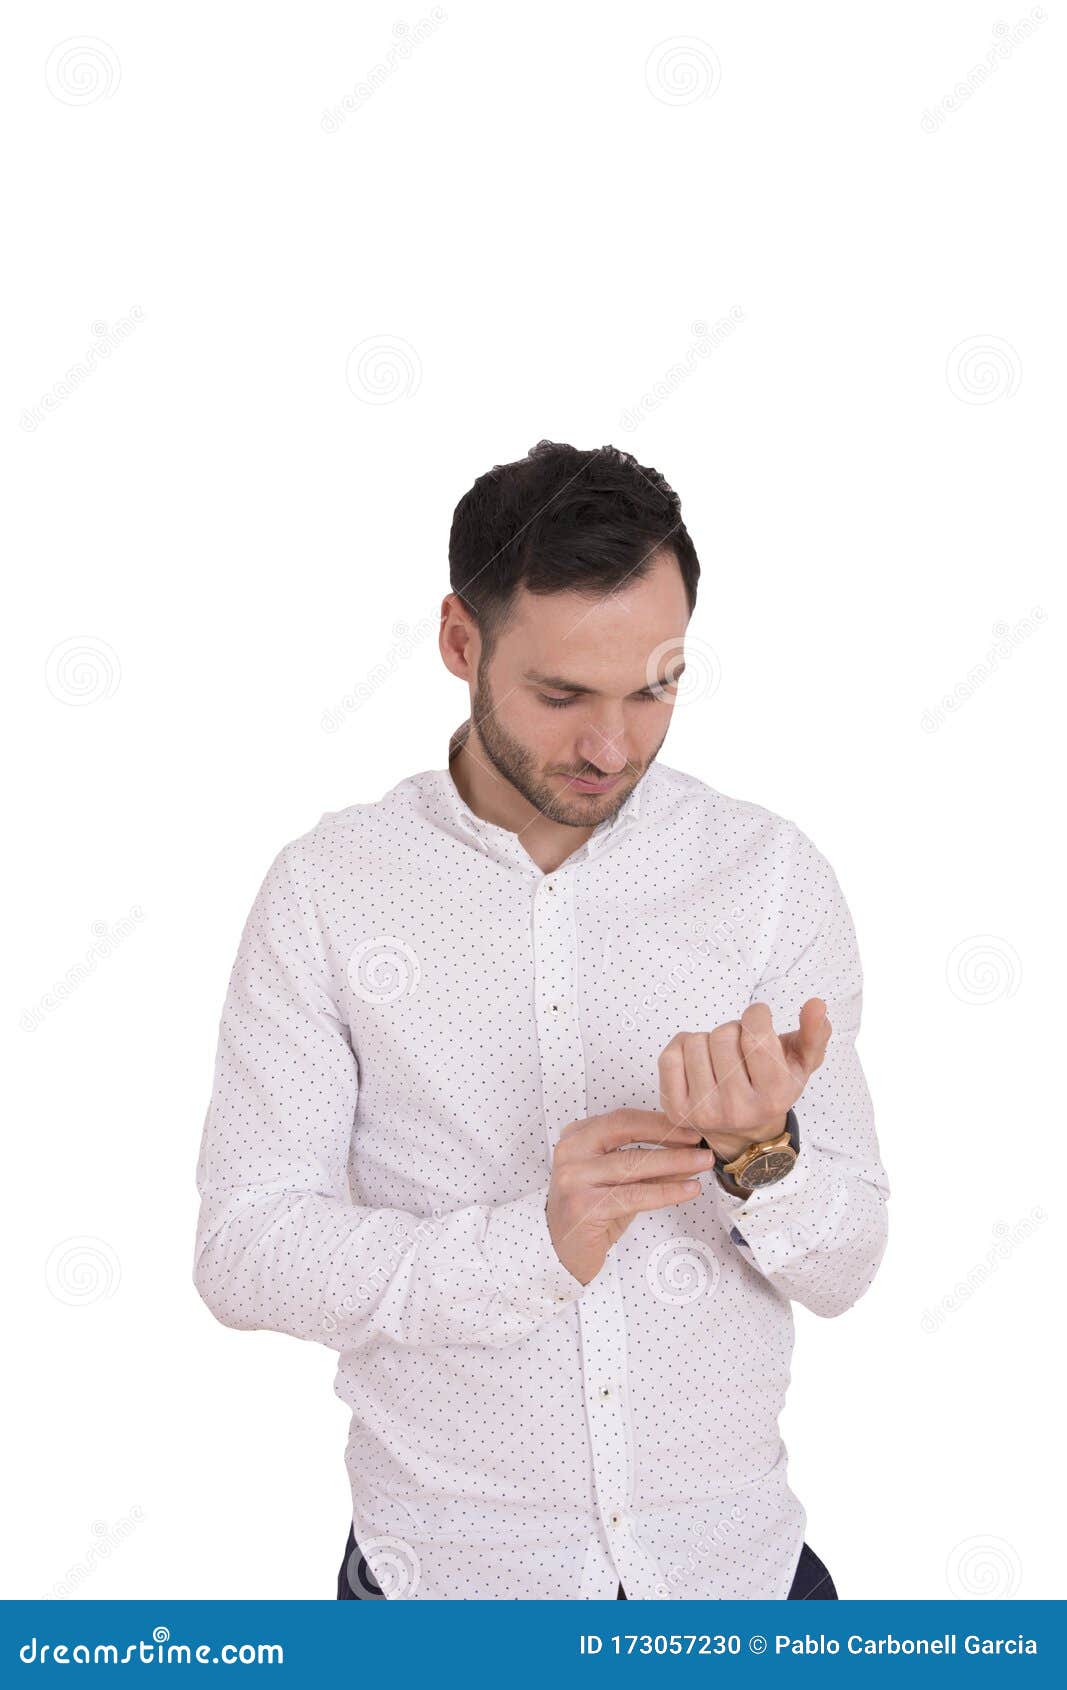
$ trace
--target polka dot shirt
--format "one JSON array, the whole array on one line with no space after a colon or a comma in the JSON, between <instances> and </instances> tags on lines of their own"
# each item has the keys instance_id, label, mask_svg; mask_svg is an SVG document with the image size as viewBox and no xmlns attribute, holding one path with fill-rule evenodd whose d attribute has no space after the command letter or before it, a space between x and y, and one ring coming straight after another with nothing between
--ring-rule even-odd
<instances>
[{"instance_id":1,"label":"polka dot shirt","mask_svg":"<svg viewBox=\"0 0 1067 1690\"><path fill-rule=\"evenodd\" d=\"M346 1453L356 1542L387 1599L586 1599L627 1598L786 1598L804 1537L806 1512L787 1482L787 1452L779 1434L794 1335L791 1300L827 1318L847 1310L869 1286L885 1249L888 1182L879 1158L871 1102L854 1044L861 1013L861 970L851 918L831 866L795 824L655 761L617 812L548 875L536 865L517 834L476 817L444 768L406 777L381 799L328 814L274 857L249 913L229 982L196 1178L201 1201L193 1279L209 1310L228 1327L281 1331L337 1350L336 1390L352 1412ZM796 1103L801 1155L785 1179L741 1199L708 1173L697 1198L637 1217L584 1288L556 1257L544 1213L554 1145L567 1122L624 1107L659 1109L658 1056L678 1030L709 1030L763 1000L784 1032L810 995L825 998L833 1030L827 1056Z\"/></svg>"}]
</instances>

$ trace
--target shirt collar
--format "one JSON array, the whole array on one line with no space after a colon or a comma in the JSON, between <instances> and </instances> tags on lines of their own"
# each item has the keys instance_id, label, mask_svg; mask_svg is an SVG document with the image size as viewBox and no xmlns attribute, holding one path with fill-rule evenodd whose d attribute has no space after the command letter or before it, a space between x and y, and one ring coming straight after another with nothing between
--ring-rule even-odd
<instances>
[{"instance_id":1,"label":"shirt collar","mask_svg":"<svg viewBox=\"0 0 1067 1690\"><path fill-rule=\"evenodd\" d=\"M512 830L504 829L475 814L462 797L450 772L455 757L467 738L471 724L468 717L451 735L448 747L448 768L441 772L443 784L456 820L468 833L484 841L491 836L508 835L512 841L516 837ZM584 843L571 857L575 857L584 849L588 855L594 855L611 839L616 839L640 821L642 792L646 776L641 777L613 817L603 820Z\"/></svg>"}]
</instances>

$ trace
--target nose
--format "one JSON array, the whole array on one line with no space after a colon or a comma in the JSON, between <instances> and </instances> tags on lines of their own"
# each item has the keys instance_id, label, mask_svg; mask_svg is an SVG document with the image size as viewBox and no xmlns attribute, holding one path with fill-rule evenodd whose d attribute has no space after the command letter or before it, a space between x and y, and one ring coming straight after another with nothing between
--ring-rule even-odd
<instances>
[{"instance_id":1,"label":"nose","mask_svg":"<svg viewBox=\"0 0 1067 1690\"><path fill-rule=\"evenodd\" d=\"M620 773L628 764L624 745L625 737L624 729L620 728L608 733L590 723L581 733L576 746L579 757L595 767L605 776Z\"/></svg>"}]
</instances>

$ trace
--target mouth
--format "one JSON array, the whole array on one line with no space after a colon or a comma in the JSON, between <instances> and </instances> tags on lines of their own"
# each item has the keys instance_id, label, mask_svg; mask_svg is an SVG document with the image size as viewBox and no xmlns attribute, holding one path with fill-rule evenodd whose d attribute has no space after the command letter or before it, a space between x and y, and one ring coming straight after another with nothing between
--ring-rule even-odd
<instances>
[{"instance_id":1,"label":"mouth","mask_svg":"<svg viewBox=\"0 0 1067 1690\"><path fill-rule=\"evenodd\" d=\"M562 777L573 790L593 794L605 793L617 785L622 776L617 775L610 777L603 777L596 779L587 779L579 777L567 776Z\"/></svg>"}]
</instances>

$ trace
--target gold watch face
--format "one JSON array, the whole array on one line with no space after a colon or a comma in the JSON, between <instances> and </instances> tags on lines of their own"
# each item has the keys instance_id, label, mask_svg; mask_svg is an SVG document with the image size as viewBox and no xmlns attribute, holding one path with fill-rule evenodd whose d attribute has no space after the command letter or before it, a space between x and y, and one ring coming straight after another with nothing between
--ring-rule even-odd
<instances>
[{"instance_id":1,"label":"gold watch face","mask_svg":"<svg viewBox=\"0 0 1067 1690\"><path fill-rule=\"evenodd\" d=\"M784 1177L791 1169L795 1161L795 1154L791 1148L786 1148L763 1153L747 1163L738 1177L739 1182L751 1189L770 1184Z\"/></svg>"}]
</instances>

